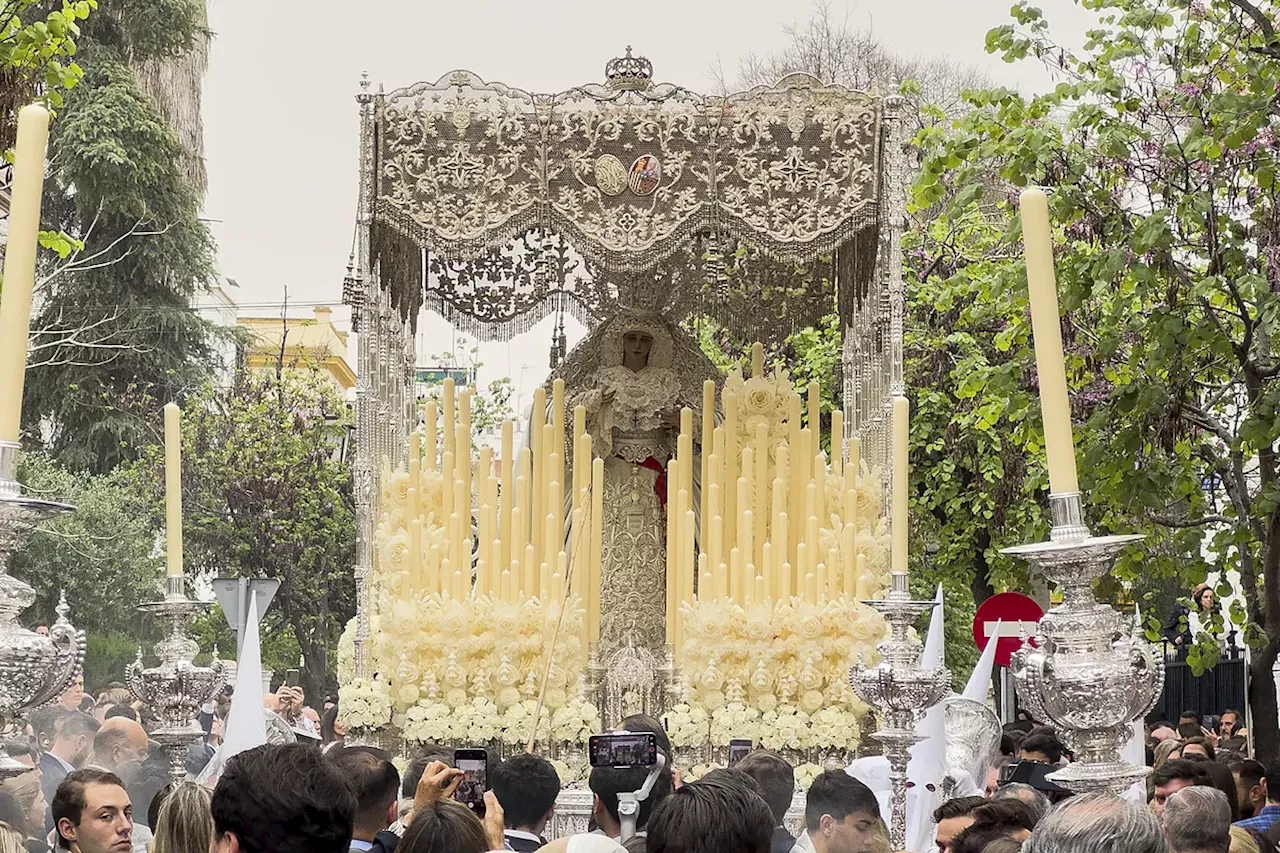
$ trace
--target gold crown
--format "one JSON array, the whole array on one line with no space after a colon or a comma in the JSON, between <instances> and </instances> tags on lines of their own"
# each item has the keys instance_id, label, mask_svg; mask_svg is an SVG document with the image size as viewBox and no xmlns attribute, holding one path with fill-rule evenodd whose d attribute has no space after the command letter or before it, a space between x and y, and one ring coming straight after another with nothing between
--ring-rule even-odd
<instances>
[{"instance_id":1,"label":"gold crown","mask_svg":"<svg viewBox=\"0 0 1280 853\"><path fill-rule=\"evenodd\" d=\"M625 56L612 58L605 66L605 75L609 85L616 90L627 91L644 91L652 85L653 69L651 62L643 56L633 56L632 47L627 45Z\"/></svg>"}]
</instances>

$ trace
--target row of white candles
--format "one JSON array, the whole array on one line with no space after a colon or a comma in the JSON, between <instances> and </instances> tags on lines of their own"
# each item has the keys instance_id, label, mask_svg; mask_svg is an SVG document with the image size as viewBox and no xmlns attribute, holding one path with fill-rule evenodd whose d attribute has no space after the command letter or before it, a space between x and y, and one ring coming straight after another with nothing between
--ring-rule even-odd
<instances>
[{"instance_id":1,"label":"row of white candles","mask_svg":"<svg viewBox=\"0 0 1280 853\"><path fill-rule=\"evenodd\" d=\"M831 464L820 447L820 385L809 383L805 399L793 392L787 405L787 440L771 450L769 426L761 423L749 443L740 441L738 400L729 392L722 396L723 421L716 426L716 385L708 380L703 391L701 450L701 530L695 541L697 521L691 503L693 488L692 410L683 409L677 452L669 467L667 533L667 634L677 651L684 645L684 627L679 615L681 605L699 599L727 599L744 605L799 599L816 605L835 598L867 599L875 592L863 555L856 553L856 510L861 461L859 439L845 437L842 411L832 411L830 436ZM896 471L905 469L906 437L906 399L895 399L894 439ZM905 516L906 488L895 488L894 554L901 553L905 572L906 526L896 515ZM823 553L819 534L834 513L840 520L840 545ZM763 348L758 342L752 347L751 375L764 376ZM842 505L833 508L825 505L828 482L835 480ZM807 425L801 425L802 406L807 404Z\"/></svg>"},{"instance_id":2,"label":"row of white candles","mask_svg":"<svg viewBox=\"0 0 1280 853\"><path fill-rule=\"evenodd\" d=\"M586 411L580 406L574 412L572 473L566 476L564 382L554 381L549 410L545 388L535 391L533 412L548 412L550 421L534 422L530 446L515 452L513 423L503 422L497 466L492 448L481 446L472 465L471 389L457 389L452 379L444 382L440 404L427 403L423 425L408 437L409 487L410 587L420 593L446 592L458 600L470 594L516 603L532 597L561 602L569 591L581 598L586 611L585 640L595 643L599 634L599 601L602 531L603 459L592 459L592 437L585 431ZM423 468L438 471L443 482L441 526L446 528L446 553L424 560L423 535L427 521L420 508L418 494ZM585 559L573 562L577 577L571 576L570 552L583 548ZM567 537L565 524L566 488L571 496ZM474 586L470 568L475 551ZM475 541L472 537L472 514L475 518Z\"/></svg>"}]
</instances>

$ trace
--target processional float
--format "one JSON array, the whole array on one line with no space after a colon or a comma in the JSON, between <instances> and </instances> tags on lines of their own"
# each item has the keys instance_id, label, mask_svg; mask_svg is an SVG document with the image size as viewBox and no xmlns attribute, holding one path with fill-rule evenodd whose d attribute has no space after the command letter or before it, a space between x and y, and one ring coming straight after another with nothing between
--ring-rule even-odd
<instances>
[{"instance_id":1,"label":"processional float","mask_svg":"<svg viewBox=\"0 0 1280 853\"><path fill-rule=\"evenodd\" d=\"M694 316L708 319L737 338L775 347L791 333L836 314L844 340L837 384L841 391L836 448L857 437L867 466L888 470L890 399L902 395L902 250L907 172L902 98L848 90L800 73L742 93L709 97L654 80L649 62L628 52L606 65L605 80L550 95L533 94L463 72L388 93L361 83L361 178L355 242L343 293L358 331L357 446L354 475L358 520L357 615L351 651L355 679L369 679L377 554L374 532L390 494L387 479L412 464L405 438L420 423L413 391L413 329L424 305L480 340L503 339L557 315L553 355L564 355L563 316L569 313L594 332L622 313L643 313L673 324ZM636 650L626 668L673 676L660 657ZM555 377L572 379L574 356L569 353ZM383 711L383 702L361 694L359 706ZM677 360L705 364L695 345ZM895 600L903 597L904 576L896 580ZM716 581L714 565L697 582ZM831 466L844 465L843 453L832 453ZM597 659L592 680L604 677ZM905 645L894 659L911 656Z\"/></svg>"}]
</instances>

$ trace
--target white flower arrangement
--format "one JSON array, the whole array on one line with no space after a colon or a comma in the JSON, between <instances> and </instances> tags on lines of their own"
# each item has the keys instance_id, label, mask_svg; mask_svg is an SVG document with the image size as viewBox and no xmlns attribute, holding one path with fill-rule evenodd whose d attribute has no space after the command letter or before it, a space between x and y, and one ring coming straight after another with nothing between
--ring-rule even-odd
<instances>
[{"instance_id":1,"label":"white flower arrangement","mask_svg":"<svg viewBox=\"0 0 1280 853\"><path fill-rule=\"evenodd\" d=\"M794 768L795 782L797 790L807 791L817 776L824 772L825 768L818 764L814 763L804 763Z\"/></svg>"},{"instance_id":2,"label":"white flower arrangement","mask_svg":"<svg viewBox=\"0 0 1280 853\"><path fill-rule=\"evenodd\" d=\"M718 709L711 715L710 738L713 745L727 745L733 739L747 739L755 743L761 739L761 713L756 707L746 706L740 703L732 703L723 708Z\"/></svg>"},{"instance_id":3,"label":"white flower arrangement","mask_svg":"<svg viewBox=\"0 0 1280 853\"><path fill-rule=\"evenodd\" d=\"M339 714L344 724L350 728L377 729L390 722L392 713L392 703L386 687L383 683L366 679L355 679L339 689Z\"/></svg>"},{"instance_id":4,"label":"white flower arrangement","mask_svg":"<svg viewBox=\"0 0 1280 853\"><path fill-rule=\"evenodd\" d=\"M670 709L665 718L667 733L674 748L696 748L706 745L710 736L710 716L702 707L679 704Z\"/></svg>"}]
</instances>

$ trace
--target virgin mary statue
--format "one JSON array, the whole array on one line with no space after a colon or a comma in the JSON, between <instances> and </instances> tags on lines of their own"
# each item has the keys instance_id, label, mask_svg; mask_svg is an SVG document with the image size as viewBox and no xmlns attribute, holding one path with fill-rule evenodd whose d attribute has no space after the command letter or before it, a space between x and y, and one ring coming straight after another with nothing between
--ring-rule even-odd
<instances>
[{"instance_id":1,"label":"virgin mary statue","mask_svg":"<svg viewBox=\"0 0 1280 853\"><path fill-rule=\"evenodd\" d=\"M723 379L689 334L659 314L626 309L599 326L575 348L556 375L566 381L566 418L571 421L574 407L581 404L586 410L588 431L593 437L595 455L604 459L603 524L600 612L601 653L606 654L628 641L660 654L666 641L666 465L676 452L681 408L690 407L695 414L695 452L697 456L703 381ZM698 491L700 464L694 464L694 490ZM690 503L696 514L700 501L695 494Z\"/></svg>"}]
</instances>

